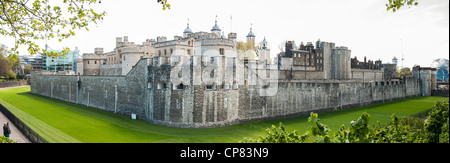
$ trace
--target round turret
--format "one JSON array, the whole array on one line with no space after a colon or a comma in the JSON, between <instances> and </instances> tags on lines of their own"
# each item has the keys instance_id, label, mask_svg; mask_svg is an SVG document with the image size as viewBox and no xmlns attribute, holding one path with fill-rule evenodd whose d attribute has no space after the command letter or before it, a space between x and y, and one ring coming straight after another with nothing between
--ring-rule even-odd
<instances>
[{"instance_id":1,"label":"round turret","mask_svg":"<svg viewBox=\"0 0 450 163\"><path fill-rule=\"evenodd\" d=\"M218 31L220 32L221 30L219 26L217 24L217 17L216 15L215 25L212 27L211 32Z\"/></svg>"},{"instance_id":2,"label":"round turret","mask_svg":"<svg viewBox=\"0 0 450 163\"><path fill-rule=\"evenodd\" d=\"M188 20L187 27L184 31L183 33L186 34L190 34L194 32L189 28L189 18Z\"/></svg>"},{"instance_id":3,"label":"round turret","mask_svg":"<svg viewBox=\"0 0 450 163\"><path fill-rule=\"evenodd\" d=\"M252 28L250 28L250 33L248 33L247 37L256 37L254 33L252 32Z\"/></svg>"}]
</instances>

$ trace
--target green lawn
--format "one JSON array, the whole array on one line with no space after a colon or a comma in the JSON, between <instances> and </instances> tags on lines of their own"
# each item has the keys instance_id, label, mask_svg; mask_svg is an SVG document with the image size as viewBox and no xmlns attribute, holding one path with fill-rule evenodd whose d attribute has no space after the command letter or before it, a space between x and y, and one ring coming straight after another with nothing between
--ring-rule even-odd
<instances>
[{"instance_id":1,"label":"green lawn","mask_svg":"<svg viewBox=\"0 0 450 163\"><path fill-rule=\"evenodd\" d=\"M154 125L141 120L133 120L129 117L86 107L48 98L30 93L30 87L22 87L20 88L4 89L0 91L0 103L11 111L45 139L50 142L68 142L72 143L81 142L131 142L135 143L146 142L164 143L168 142L173 143L229 143L235 143L242 140L244 137L255 138L265 134L265 129L273 124L277 125L280 121L286 126L287 130L298 130L302 134L308 129L309 125L306 121L308 116L278 120L267 121L242 124L219 128L209 129L185 129L171 128ZM393 112L399 116L405 116L415 114L433 107L435 101L439 100L448 99L439 97L415 97L415 98L382 104L378 104L347 110L318 114L322 121L330 127L333 134L342 124L349 125L350 120L356 120L362 113L367 112L372 116L370 120L372 124L378 120L384 123L390 122L390 116Z\"/></svg>"}]
</instances>

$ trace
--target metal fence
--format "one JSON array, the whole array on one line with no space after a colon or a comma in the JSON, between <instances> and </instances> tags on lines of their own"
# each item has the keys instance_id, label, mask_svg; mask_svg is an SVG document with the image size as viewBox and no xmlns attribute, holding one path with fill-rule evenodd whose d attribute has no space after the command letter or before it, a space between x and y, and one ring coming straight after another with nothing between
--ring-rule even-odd
<instances>
[{"instance_id":1,"label":"metal fence","mask_svg":"<svg viewBox=\"0 0 450 163\"><path fill-rule=\"evenodd\" d=\"M35 132L28 126L24 123L7 109L2 105L0 103L0 112L1 112L17 127L31 142L36 143L48 143L47 141L43 139L40 135Z\"/></svg>"}]
</instances>

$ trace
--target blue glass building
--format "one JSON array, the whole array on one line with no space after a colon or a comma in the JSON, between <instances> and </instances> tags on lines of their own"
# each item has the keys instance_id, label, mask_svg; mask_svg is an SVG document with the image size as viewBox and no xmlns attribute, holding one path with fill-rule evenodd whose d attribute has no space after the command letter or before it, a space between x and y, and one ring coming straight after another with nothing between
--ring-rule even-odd
<instances>
[{"instance_id":1,"label":"blue glass building","mask_svg":"<svg viewBox=\"0 0 450 163\"><path fill-rule=\"evenodd\" d=\"M79 51L77 47L75 47L75 50L68 52L65 56L51 57L44 56L44 65L43 70L46 71L52 71L56 72L65 71L74 71L76 74L77 68L76 60L79 56ZM61 50L50 50L48 51L55 52L61 52Z\"/></svg>"},{"instance_id":2,"label":"blue glass building","mask_svg":"<svg viewBox=\"0 0 450 163\"><path fill-rule=\"evenodd\" d=\"M431 65L432 68L436 68L437 70L437 79L440 80L448 80L449 78L449 61L448 59L440 58L434 60Z\"/></svg>"}]
</instances>

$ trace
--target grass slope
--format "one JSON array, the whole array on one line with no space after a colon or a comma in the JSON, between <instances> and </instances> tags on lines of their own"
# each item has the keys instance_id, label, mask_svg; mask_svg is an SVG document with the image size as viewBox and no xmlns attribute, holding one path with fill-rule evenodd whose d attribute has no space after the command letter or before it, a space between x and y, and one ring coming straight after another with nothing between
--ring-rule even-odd
<instances>
[{"instance_id":1,"label":"grass slope","mask_svg":"<svg viewBox=\"0 0 450 163\"><path fill-rule=\"evenodd\" d=\"M22 87L20 88L4 89L0 91L0 103L11 111L32 128L45 139L50 142L68 142L72 143L81 142L121 142L125 143L129 142L136 143L147 142L168 143L210 143L214 142L225 143L229 142L235 143L241 140L245 137L254 138L265 134L265 129L269 127L273 124L277 125L280 121L284 124L288 130L298 130L300 134L308 129L307 116L279 120L275 120L242 124L219 128L209 129L185 129L171 128L153 125L141 120L133 120L129 117L86 107L41 96L29 93L30 87ZM414 114L433 107L435 101L439 100L448 99L439 97L416 97L405 100L356 108L354 109L337 111L318 114L322 122L331 128L333 134L343 124L348 126L350 121L358 118L362 113L367 112L371 115L371 123L373 124L378 120L384 123L390 122L390 116L393 112L399 116L405 116Z\"/></svg>"}]
</instances>

